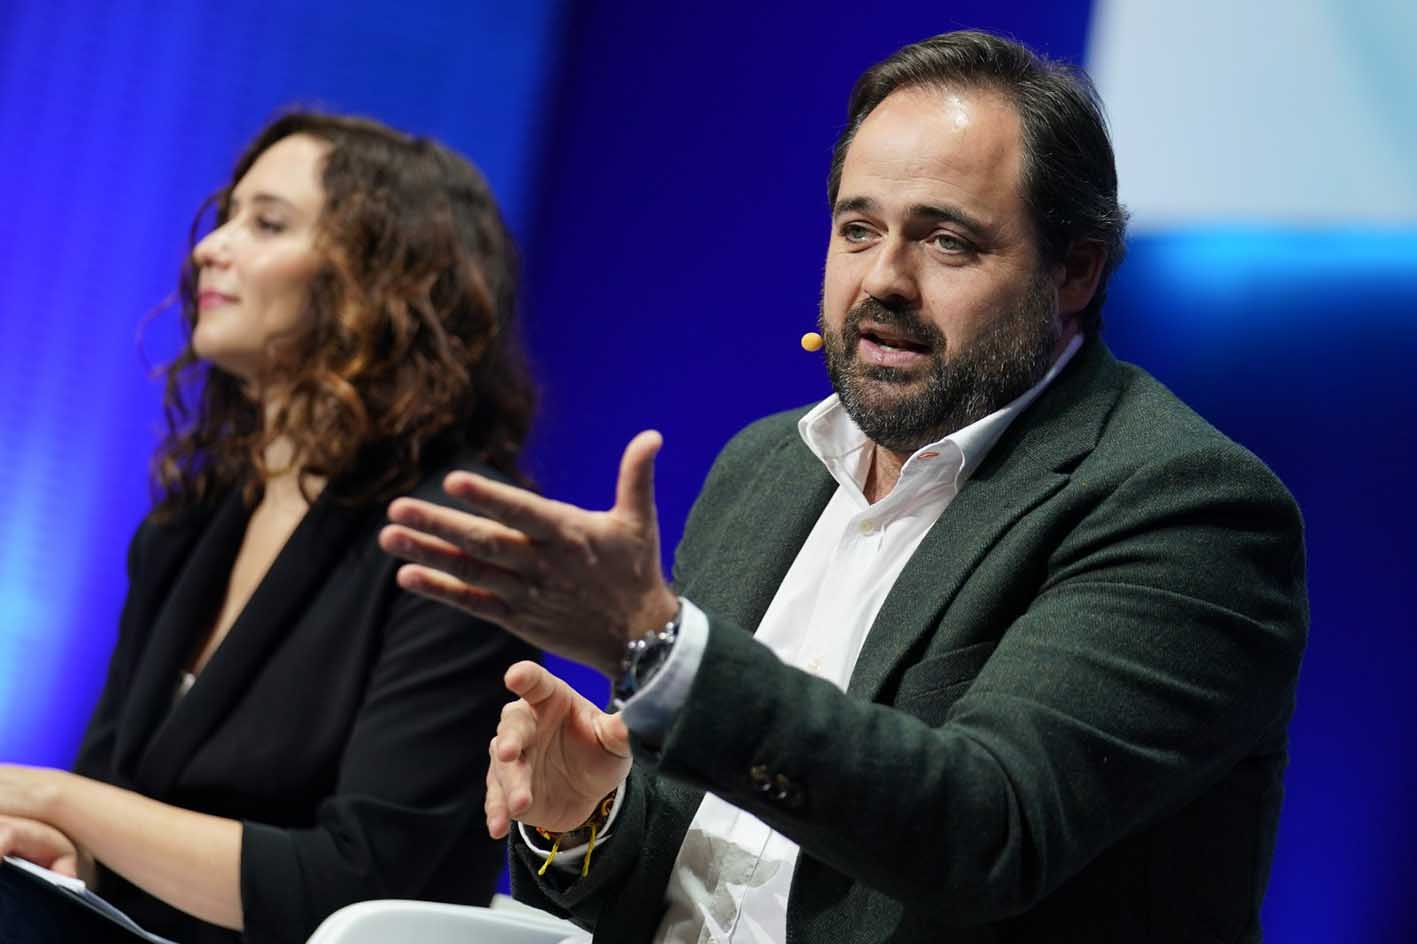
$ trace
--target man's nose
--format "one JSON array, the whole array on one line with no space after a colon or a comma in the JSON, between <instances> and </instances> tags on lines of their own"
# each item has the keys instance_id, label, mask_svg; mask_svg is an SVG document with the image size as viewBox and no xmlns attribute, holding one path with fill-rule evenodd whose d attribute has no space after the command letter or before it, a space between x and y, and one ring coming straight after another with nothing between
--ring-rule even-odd
<instances>
[{"instance_id":1,"label":"man's nose","mask_svg":"<svg viewBox=\"0 0 1417 944\"><path fill-rule=\"evenodd\" d=\"M871 266L862 282L862 289L865 293L890 307L903 306L915 307L919 300L916 264L908 242L898 239L887 239L879 245Z\"/></svg>"}]
</instances>

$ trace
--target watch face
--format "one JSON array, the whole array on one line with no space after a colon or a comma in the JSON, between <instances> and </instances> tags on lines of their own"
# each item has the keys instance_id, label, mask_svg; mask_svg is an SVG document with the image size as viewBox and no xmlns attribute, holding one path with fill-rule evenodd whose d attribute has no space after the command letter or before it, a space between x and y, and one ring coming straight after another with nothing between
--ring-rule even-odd
<instances>
[{"instance_id":1,"label":"watch face","mask_svg":"<svg viewBox=\"0 0 1417 944\"><path fill-rule=\"evenodd\" d=\"M667 660L677 638L681 610L675 614L675 618L662 630L634 640L627 644L622 673L613 688L613 702L617 708L647 685Z\"/></svg>"},{"instance_id":2,"label":"watch face","mask_svg":"<svg viewBox=\"0 0 1417 944\"><path fill-rule=\"evenodd\" d=\"M672 647L673 637L668 637L663 634L657 634L650 638L634 669L638 686L642 687L650 681L663 665Z\"/></svg>"}]
</instances>

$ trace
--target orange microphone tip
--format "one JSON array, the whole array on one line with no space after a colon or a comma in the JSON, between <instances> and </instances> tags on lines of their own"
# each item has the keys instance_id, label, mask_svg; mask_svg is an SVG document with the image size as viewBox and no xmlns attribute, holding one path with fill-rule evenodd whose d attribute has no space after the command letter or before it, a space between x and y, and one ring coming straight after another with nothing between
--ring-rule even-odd
<instances>
[{"instance_id":1,"label":"orange microphone tip","mask_svg":"<svg viewBox=\"0 0 1417 944\"><path fill-rule=\"evenodd\" d=\"M819 351L823 346L824 341L822 335L816 332L806 332L802 337L800 342L803 349L809 353Z\"/></svg>"}]
</instances>

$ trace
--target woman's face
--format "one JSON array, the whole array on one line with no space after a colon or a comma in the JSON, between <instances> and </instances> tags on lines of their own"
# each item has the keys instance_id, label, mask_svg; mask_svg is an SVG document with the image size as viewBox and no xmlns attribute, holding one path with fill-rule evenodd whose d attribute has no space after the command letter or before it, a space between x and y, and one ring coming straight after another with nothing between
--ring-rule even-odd
<instances>
[{"instance_id":1,"label":"woman's face","mask_svg":"<svg viewBox=\"0 0 1417 944\"><path fill-rule=\"evenodd\" d=\"M269 342L286 334L298 334L308 319L307 290L322 261L315 248L316 227L324 204L321 170L330 145L310 135L297 134L281 139L262 152L231 192L227 219L198 243L192 255L197 269L197 319L191 343L198 356L242 379L259 386L270 365Z\"/></svg>"}]
</instances>

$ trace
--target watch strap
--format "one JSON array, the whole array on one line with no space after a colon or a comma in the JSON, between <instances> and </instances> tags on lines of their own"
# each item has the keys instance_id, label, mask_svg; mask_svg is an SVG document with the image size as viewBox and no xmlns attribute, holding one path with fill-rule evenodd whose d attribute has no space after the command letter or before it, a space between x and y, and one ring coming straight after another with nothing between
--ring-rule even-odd
<instances>
[{"instance_id":1,"label":"watch strap","mask_svg":"<svg viewBox=\"0 0 1417 944\"><path fill-rule=\"evenodd\" d=\"M683 602L680 598L674 616L660 629L628 642L621 664L621 672L613 688L612 708L618 710L632 697L646 687L666 662L678 637L683 617Z\"/></svg>"}]
</instances>

